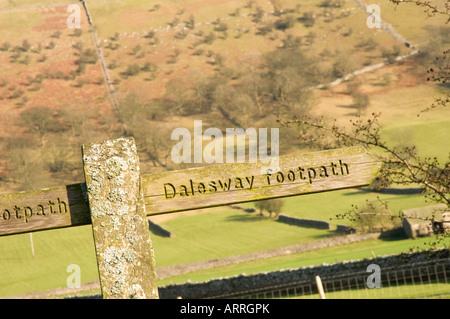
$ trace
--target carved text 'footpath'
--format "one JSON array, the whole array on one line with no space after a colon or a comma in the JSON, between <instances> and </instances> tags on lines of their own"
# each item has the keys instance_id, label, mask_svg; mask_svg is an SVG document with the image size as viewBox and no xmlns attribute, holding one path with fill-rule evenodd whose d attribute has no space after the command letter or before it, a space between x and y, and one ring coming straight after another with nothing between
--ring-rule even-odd
<instances>
[{"instance_id":1,"label":"carved text 'footpath'","mask_svg":"<svg viewBox=\"0 0 450 319\"><path fill-rule=\"evenodd\" d=\"M4 221L19 220L23 220L23 222L28 223L30 219L34 216L42 216L59 214L63 214L68 212L68 208L66 203L59 198L55 201L49 200L48 202L36 205L32 207L28 206L21 207L15 204L12 208L2 209L0 218L0 222Z\"/></svg>"}]
</instances>

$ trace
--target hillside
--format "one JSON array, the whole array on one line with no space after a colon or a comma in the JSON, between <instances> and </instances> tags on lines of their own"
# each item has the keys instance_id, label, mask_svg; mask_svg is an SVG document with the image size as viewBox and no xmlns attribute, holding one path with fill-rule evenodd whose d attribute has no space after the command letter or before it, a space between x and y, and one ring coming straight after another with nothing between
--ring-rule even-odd
<instances>
[{"instance_id":1,"label":"hillside","mask_svg":"<svg viewBox=\"0 0 450 319\"><path fill-rule=\"evenodd\" d=\"M3 34L0 60L3 66L0 76L0 97L3 109L0 128L1 147L6 156L0 161L0 174L4 191L48 187L82 180L79 146L83 143L124 135L134 135L140 150L144 169L148 172L178 168L168 157L173 143L170 138L171 131L178 127L193 128L193 120L202 118L204 127L216 127L224 131L226 127L277 127L276 119L311 113L346 121L363 110L354 109L348 81L332 87L327 84L356 70L383 62L414 51L387 30L366 27L367 15L356 1L315 2L269 1L263 3L231 1L191 1L185 4L174 1L85 1L95 30L89 25L84 7L80 5L81 29L67 29L68 14L64 4L53 5L49 2L27 1L29 7L3 4L1 16ZM430 103L431 97L443 94L440 87L426 82L424 59L414 55L405 60L364 74L351 81L353 88L369 97L371 103L364 113L382 112L387 123L398 118L397 112L411 119ZM419 9L415 13L421 23L414 35L407 34L412 45L426 46L424 33L433 35L442 47L445 38L441 18L423 19ZM280 145L281 153L293 153L305 147L303 142L291 139L296 132L282 127ZM411 11L394 10L393 6L385 8L387 21L403 31L403 25L396 22L406 20ZM325 83L325 88L311 91L307 89ZM36 108L40 108L40 117L33 115Z\"/></svg>"},{"instance_id":2,"label":"hillside","mask_svg":"<svg viewBox=\"0 0 450 319\"><path fill-rule=\"evenodd\" d=\"M370 0L272 0L268 1L208 0L84 0L85 6L76 1L28 0L18 1L0 0L0 153L0 194L56 186L84 181L80 145L123 136L135 136L141 163L141 171L145 174L207 164L175 163L170 156L176 141L171 139L172 130L182 127L193 131L194 120L202 120L204 128L271 128L280 126L280 154L297 154L310 149L310 144L301 138L297 127L281 127L277 119L288 120L295 116L323 117L324 121L350 127L355 117L365 118L374 113L381 113L382 134L390 145L416 145L419 155L449 160L450 112L445 106L423 113L436 99L447 95L450 86L427 80L429 67L439 67L436 57L449 47L449 27L444 16L430 17L414 4L396 6L388 1L380 3L382 22L390 28L369 28L363 4L371 4ZM177 235L173 239L155 236L154 243L159 267L246 254L329 238L332 231L304 230L224 207L215 209L163 216L153 219ZM35 233L36 257L31 258L28 234L0 238L0 267L12 269L9 277L0 277L0 296L46 290L66 285L66 265L77 262L83 269L83 283L96 281L97 273L90 227L67 229ZM388 201L394 214L402 209L427 205L421 195L396 195L347 190L284 199L283 213L297 217L329 220L351 207L378 198ZM358 254L352 254L351 247L339 250L340 261L349 256L364 258L376 249L377 254L406 251L418 243L407 240L391 243L378 240L358 246ZM304 261L302 255L291 256L286 264L324 262L326 252L317 252ZM76 4L80 11L80 28L68 28L68 4ZM265 264L261 268L256 260L255 264L231 267L233 271L264 271L282 266ZM202 279L225 275L228 268L197 275ZM188 275L174 281L187 281ZM446 0L435 0L441 7ZM334 227L342 221L332 220Z\"/></svg>"}]
</instances>

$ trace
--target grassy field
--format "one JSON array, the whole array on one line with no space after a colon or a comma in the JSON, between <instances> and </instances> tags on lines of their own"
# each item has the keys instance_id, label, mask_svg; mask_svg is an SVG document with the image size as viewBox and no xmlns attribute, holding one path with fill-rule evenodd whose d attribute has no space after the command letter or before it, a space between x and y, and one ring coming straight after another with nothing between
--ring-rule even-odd
<instances>
[{"instance_id":1,"label":"grassy field","mask_svg":"<svg viewBox=\"0 0 450 319\"><path fill-rule=\"evenodd\" d=\"M362 207L366 200L374 202L378 200L387 201L392 214L398 217L400 210L428 205L422 195L397 195L367 192L363 190L353 189L349 190L345 190L305 195L297 197L292 197L284 199L283 213L294 217L315 219L329 221L332 225L345 224L349 224L349 221L341 220L336 218L336 214L346 212L350 210L352 204Z\"/></svg>"},{"instance_id":2,"label":"grassy field","mask_svg":"<svg viewBox=\"0 0 450 319\"><path fill-rule=\"evenodd\" d=\"M165 238L153 236L157 267L202 260L220 258L280 247L325 238L333 234L333 231L304 228L277 223L267 218L224 207L200 213L182 215L159 224L175 234L175 238ZM31 256L30 234L17 235L0 238L0 268L9 269L8 276L0 276L0 296L7 296L64 287L69 273L66 272L68 264L78 264L81 269L81 279L83 283L96 281L98 277L90 225L73 228L33 233L35 257ZM161 281L161 285L173 282L183 282L187 280L202 281L212 278L235 275L242 273L251 273L320 264L324 262L331 263L344 260L370 258L373 254L380 255L407 252L413 247L428 248L425 244L434 239L429 238L418 240L378 240L331 248L300 254L268 259L219 268L198 273L189 274ZM286 200L286 213L292 214L288 207L297 211L291 215L307 218L323 216L322 206L314 205L315 200L323 202L324 194L312 195L305 201L300 197L293 197ZM294 201L301 202L309 202L309 210L295 210ZM364 201L367 193L356 193L348 203ZM350 197L343 191L333 195L338 204ZM409 207L414 206L409 197L403 197L403 204ZM330 209L329 216L336 212Z\"/></svg>"},{"instance_id":3,"label":"grassy field","mask_svg":"<svg viewBox=\"0 0 450 319\"><path fill-rule=\"evenodd\" d=\"M224 210L189 216L176 218L160 224L175 234L175 238L165 238L155 237L154 242L157 261L157 267L208 259L221 258L236 255L246 254L255 251L271 249L318 239L328 236L331 232L314 229L301 229L280 223L276 223L270 219L234 210Z\"/></svg>"},{"instance_id":4,"label":"grassy field","mask_svg":"<svg viewBox=\"0 0 450 319\"><path fill-rule=\"evenodd\" d=\"M318 250L297 254L276 257L255 261L220 267L214 269L195 272L164 279L159 282L159 285L166 285L186 282L188 280L195 282L202 282L214 278L237 276L244 273L248 275L257 273L273 271L285 269L292 269L316 265L329 264L346 261L353 260L371 259L374 255L379 256L409 252L412 249L427 249L433 240L432 238L418 240L404 239L380 240L373 240L345 245L343 246L325 248Z\"/></svg>"},{"instance_id":5,"label":"grassy field","mask_svg":"<svg viewBox=\"0 0 450 319\"><path fill-rule=\"evenodd\" d=\"M0 238L0 264L7 270L0 276L0 296L4 297L47 290L67 286L66 279L71 274L67 272L67 267L72 264L78 264L81 269L81 279L83 283L94 281L98 280L97 267L92 237L91 226L32 233L35 253L33 258L31 247L30 234L23 234Z\"/></svg>"},{"instance_id":6,"label":"grassy field","mask_svg":"<svg viewBox=\"0 0 450 319\"><path fill-rule=\"evenodd\" d=\"M352 62L350 70L383 61L382 51L400 45L400 54L410 51L385 31L366 28L366 14L352 1L346 1L341 8L332 10L331 16L313 0L303 1L299 8L296 1L286 0L259 2L221 0L161 1L127 0L121 1L88 0L88 4L119 99L135 93L146 108L156 108L156 100L184 96L174 89L168 94L171 81L178 80L188 87L188 97L194 94L193 86L210 77L225 78L234 85L247 75L259 71L263 55L280 49L288 36L299 37L302 49L307 56L317 57L318 69L324 70L337 61ZM80 144L130 132L123 128L117 129L117 119L110 115L111 108L99 63L89 64L85 73L69 74L77 68L78 53L74 47L79 40L84 43L84 50L95 48L86 18L82 14L82 33L78 38L65 24L68 13L63 6L52 8L0 10L1 44L9 41L10 49L0 51L0 101L2 110L0 114L0 189L5 192L26 188L41 188L82 181ZM313 241L331 236L333 232L285 225L262 217L225 207L198 213L179 214L159 223L175 234L174 238L153 237L157 267L225 257ZM370 97L370 104L362 115L382 112L383 135L391 145L416 145L421 156L435 156L444 161L449 156L450 111L444 108L420 114L437 97L443 97L449 88L425 81L427 66L413 57L357 77L361 91ZM97 281L98 275L90 226L33 233L35 257L31 255L30 234L0 237L0 268L5 270L0 276L0 297L41 291L66 286L68 264L78 264L81 268L82 283ZM430 238L417 240L376 240L229 266L165 279L160 284L207 280L213 278L312 265L404 252L434 240ZM286 198L282 213L292 216L329 221L333 226L350 222L335 219L336 214L347 212L353 204L362 205L368 200L380 199L388 202L391 211L395 216L400 210L429 204L421 195L398 195L373 193L352 189ZM389 1L381 3L382 18L413 44L426 45L430 38L429 28L443 25L441 18L426 18L422 9L411 5L399 6L396 11ZM355 114L347 82L337 86L315 91L311 112L346 125ZM233 125L217 113L171 114L163 107L156 120L138 112L136 117L148 127L162 128L156 134L163 137L174 127L191 127L193 120L203 118L205 123L223 128ZM61 120L60 133L50 130L40 142L38 136L20 121L20 113L43 104L54 111L54 125L64 109L71 109L70 116ZM279 17L273 13L277 6L288 11L296 19L294 25L284 30L273 28L265 35L259 29L277 21ZM53 4L51 0L0 1L0 9ZM60 172L49 172L45 164L57 154L64 154L70 163ZM142 172L149 173L163 169L147 160L146 149L142 148ZM289 154L304 151L296 146L296 137L285 135L284 148ZM299 21L309 10L317 17L312 28ZM395 297L414 296L414 288L402 287ZM128 65L138 65L137 75L125 76ZM268 119L259 119L247 125L275 125ZM374 41L373 48L358 48L359 44L369 39ZM23 158L25 168L22 172L11 163ZM32 45L27 53L19 48L26 39ZM440 297L449 286L433 286ZM256 23L257 4L264 13ZM148 132L144 130L144 135L136 137L138 142L147 139ZM16 51L21 53L19 61L11 62ZM148 62L153 67L152 71L141 71ZM192 15L194 23L191 29L186 26ZM21 98L12 98L13 92L22 92ZM170 134L162 145L170 145ZM434 297L433 291L425 291L426 296ZM214 34L213 41L207 41L208 34ZM47 76L37 83L37 75ZM11 173L21 173L22 181ZM219 54L224 65L217 64Z\"/></svg>"},{"instance_id":7,"label":"grassy field","mask_svg":"<svg viewBox=\"0 0 450 319\"><path fill-rule=\"evenodd\" d=\"M450 299L450 284L440 283L429 283L431 284L417 285L405 285L390 287L384 287L372 289L355 289L338 292L329 292L325 294L325 298L330 299ZM312 294L310 295L298 296L297 299L318 299L320 298L318 294Z\"/></svg>"}]
</instances>

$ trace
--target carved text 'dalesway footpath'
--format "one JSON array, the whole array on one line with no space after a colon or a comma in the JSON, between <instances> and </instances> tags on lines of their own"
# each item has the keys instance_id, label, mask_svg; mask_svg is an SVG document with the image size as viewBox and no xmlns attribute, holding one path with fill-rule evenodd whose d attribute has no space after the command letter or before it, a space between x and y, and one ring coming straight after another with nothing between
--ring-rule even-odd
<instances>
[{"instance_id":1,"label":"carved text 'dalesway footpath'","mask_svg":"<svg viewBox=\"0 0 450 319\"><path fill-rule=\"evenodd\" d=\"M151 215L179 211L273 198L334 190L368 185L380 170L381 164L376 158L368 154L363 147L346 148L279 157L279 170L275 172L263 171L264 164L260 162L254 163L239 163L216 165L142 176L142 182L147 215Z\"/></svg>"},{"instance_id":2,"label":"carved text 'dalesway footpath'","mask_svg":"<svg viewBox=\"0 0 450 319\"><path fill-rule=\"evenodd\" d=\"M255 163L238 163L222 164L176 171L171 171L155 174L141 175L141 184L147 216L266 199L290 196L363 186L367 185L374 179L381 167L381 162L362 147L344 148L279 157L279 170L275 172L266 169L265 164L259 161ZM0 196L0 236L11 234L89 224L92 222L87 199L85 182L56 188L10 194ZM91 184L91 191L95 184Z\"/></svg>"}]
</instances>

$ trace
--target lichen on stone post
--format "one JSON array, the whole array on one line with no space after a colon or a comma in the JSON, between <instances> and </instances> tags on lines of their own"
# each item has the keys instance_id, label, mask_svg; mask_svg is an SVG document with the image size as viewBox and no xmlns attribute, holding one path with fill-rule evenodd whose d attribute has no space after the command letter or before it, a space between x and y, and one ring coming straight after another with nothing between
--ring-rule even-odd
<instances>
[{"instance_id":1,"label":"lichen on stone post","mask_svg":"<svg viewBox=\"0 0 450 319\"><path fill-rule=\"evenodd\" d=\"M102 296L107 299L158 298L158 291L156 281L154 254L148 226L140 180L139 161L135 144L133 138L120 138L115 140L85 145L82 146L84 169L95 244Z\"/></svg>"}]
</instances>

